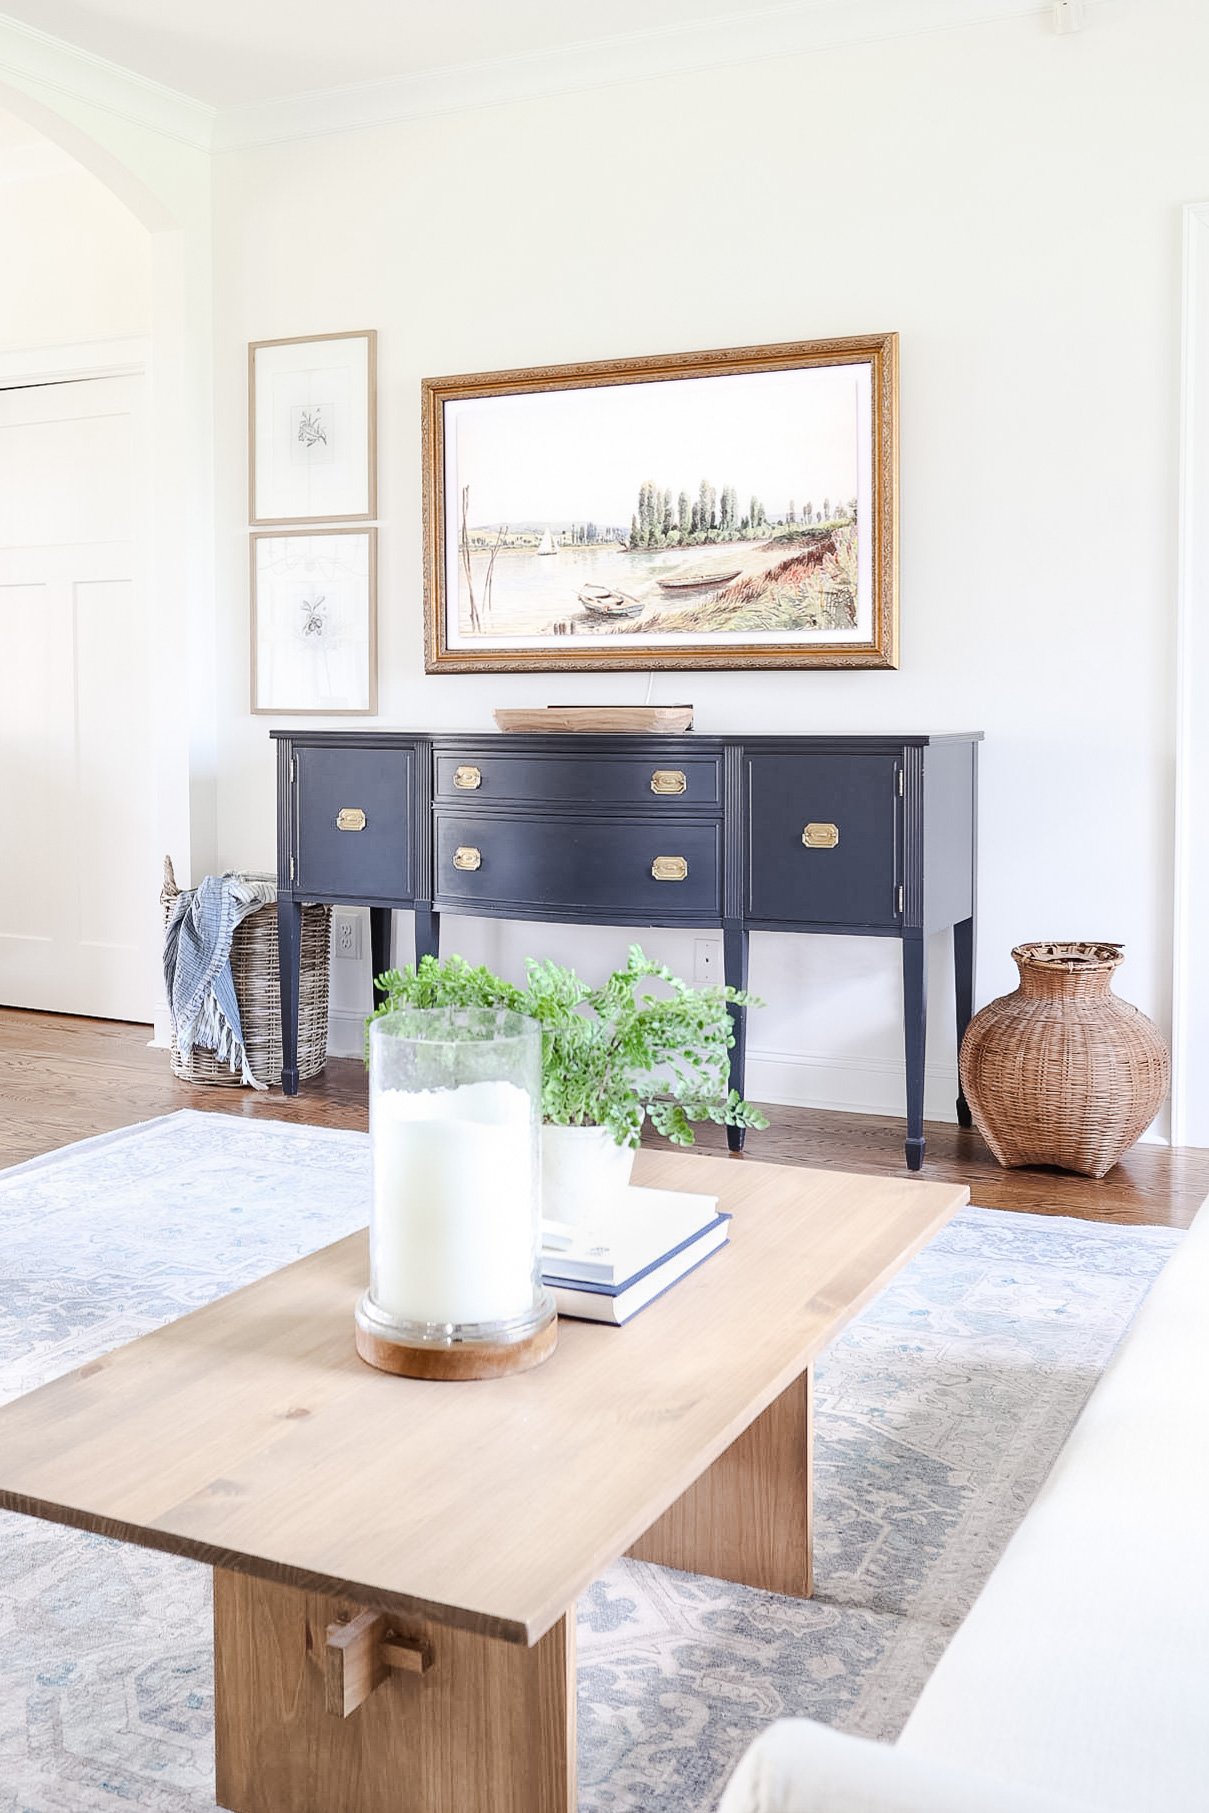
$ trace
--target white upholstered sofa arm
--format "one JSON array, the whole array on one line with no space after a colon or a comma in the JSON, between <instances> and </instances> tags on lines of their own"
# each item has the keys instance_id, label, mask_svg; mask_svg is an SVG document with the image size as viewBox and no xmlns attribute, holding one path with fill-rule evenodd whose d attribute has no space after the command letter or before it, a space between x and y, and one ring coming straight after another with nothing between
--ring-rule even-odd
<instances>
[{"instance_id":1,"label":"white upholstered sofa arm","mask_svg":"<svg viewBox=\"0 0 1209 1813\"><path fill-rule=\"evenodd\" d=\"M787 1720L774 1723L754 1742L741 1761L722 1798L718 1813L1090 1813L1089 1809L1035 1790L1005 1783L888 1745L842 1734L807 1720Z\"/></svg>"}]
</instances>

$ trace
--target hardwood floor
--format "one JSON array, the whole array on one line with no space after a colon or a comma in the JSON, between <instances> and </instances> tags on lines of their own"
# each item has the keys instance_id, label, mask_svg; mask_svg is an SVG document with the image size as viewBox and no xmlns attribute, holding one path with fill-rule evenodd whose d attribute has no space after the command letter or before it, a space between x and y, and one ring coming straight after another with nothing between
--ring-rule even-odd
<instances>
[{"instance_id":1,"label":"hardwood floor","mask_svg":"<svg viewBox=\"0 0 1209 1813\"><path fill-rule=\"evenodd\" d=\"M170 1076L167 1052L148 1049L146 1026L0 1009L0 1164L12 1164L68 1142L185 1107L359 1129L366 1126L366 1088L364 1068L357 1060L331 1060L322 1076L291 1100L273 1091L187 1086ZM1039 1169L1001 1170L977 1134L946 1123L929 1123L924 1177L969 1183L973 1201L984 1206L1130 1223L1186 1227L1209 1189L1209 1150L1138 1145L1107 1178L1097 1181ZM773 1162L904 1176L901 1120L785 1107L770 1107L770 1130L749 1137L749 1155ZM723 1135L711 1127L699 1139L703 1150L726 1149Z\"/></svg>"}]
</instances>

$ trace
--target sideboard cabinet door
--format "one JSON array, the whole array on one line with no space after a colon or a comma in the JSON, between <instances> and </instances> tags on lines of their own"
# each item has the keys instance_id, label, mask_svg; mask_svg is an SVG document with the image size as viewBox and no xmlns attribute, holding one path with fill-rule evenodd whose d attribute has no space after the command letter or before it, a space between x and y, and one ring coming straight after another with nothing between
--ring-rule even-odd
<instances>
[{"instance_id":1,"label":"sideboard cabinet door","mask_svg":"<svg viewBox=\"0 0 1209 1813\"><path fill-rule=\"evenodd\" d=\"M753 922L848 927L898 926L899 833L898 758L891 752L838 752L753 754L746 763L750 834L749 917Z\"/></svg>"},{"instance_id":2,"label":"sideboard cabinet door","mask_svg":"<svg viewBox=\"0 0 1209 1813\"><path fill-rule=\"evenodd\" d=\"M400 901L413 895L411 816L414 752L409 748L302 746L295 748L297 768L295 786L296 894L322 900L331 898Z\"/></svg>"}]
</instances>

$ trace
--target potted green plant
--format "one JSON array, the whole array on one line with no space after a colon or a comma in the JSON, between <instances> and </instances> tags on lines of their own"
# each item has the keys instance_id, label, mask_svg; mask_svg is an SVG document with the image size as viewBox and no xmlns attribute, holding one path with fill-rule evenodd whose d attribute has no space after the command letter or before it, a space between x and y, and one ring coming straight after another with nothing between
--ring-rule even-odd
<instances>
[{"instance_id":1,"label":"potted green plant","mask_svg":"<svg viewBox=\"0 0 1209 1813\"><path fill-rule=\"evenodd\" d=\"M694 1144L693 1123L763 1128L767 1118L728 1087L733 1030L728 1005L758 1005L751 996L723 987L694 988L634 946L625 966L594 989L570 969L548 961L529 960L525 987L518 987L458 957L432 959L380 978L386 996L378 1014L400 1007L504 1006L536 1019L543 1028L543 1210L548 1218L572 1222L596 1222L627 1183L645 1121L676 1145Z\"/></svg>"}]
</instances>

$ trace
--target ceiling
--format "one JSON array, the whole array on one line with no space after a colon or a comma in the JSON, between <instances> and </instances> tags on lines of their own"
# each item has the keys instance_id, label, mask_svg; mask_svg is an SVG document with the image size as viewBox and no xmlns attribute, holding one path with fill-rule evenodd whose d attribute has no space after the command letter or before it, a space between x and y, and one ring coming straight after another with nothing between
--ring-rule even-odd
<instances>
[{"instance_id":1,"label":"ceiling","mask_svg":"<svg viewBox=\"0 0 1209 1813\"><path fill-rule=\"evenodd\" d=\"M737 23L781 10L763 0L608 0L607 9L590 0L361 0L210 0L203 6L178 0L4 0L3 14L214 107L231 108L343 85L422 74L433 70L569 48L608 37L660 33L688 25L732 18ZM640 73L641 43L634 45L635 73Z\"/></svg>"}]
</instances>

